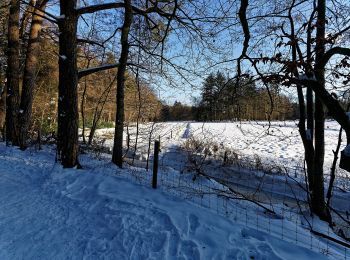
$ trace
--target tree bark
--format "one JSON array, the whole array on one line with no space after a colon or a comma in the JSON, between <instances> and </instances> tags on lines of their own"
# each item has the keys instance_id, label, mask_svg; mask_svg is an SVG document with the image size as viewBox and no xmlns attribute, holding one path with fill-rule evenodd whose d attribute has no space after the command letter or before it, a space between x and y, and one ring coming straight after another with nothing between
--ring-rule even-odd
<instances>
[{"instance_id":1,"label":"tree bark","mask_svg":"<svg viewBox=\"0 0 350 260\"><path fill-rule=\"evenodd\" d=\"M322 100L316 92L315 99L315 144L314 165L313 188L311 195L311 205L313 212L319 216L323 220L330 221L330 216L326 208L324 193L324 174L323 170L325 149L324 133L325 117L324 106ZM318 0L317 11L317 20L316 43L315 52L316 50L315 69L315 75L317 80L320 84L320 88L325 88L325 68L321 65L323 57L325 53L325 36L326 14L326 0Z\"/></svg>"},{"instance_id":2,"label":"tree bark","mask_svg":"<svg viewBox=\"0 0 350 260\"><path fill-rule=\"evenodd\" d=\"M21 96L21 100L19 114L19 145L22 150L26 149L27 145L26 140L27 142L28 132L31 120L33 99L33 94L34 90L36 73L38 65L38 56L39 52L40 42L39 38L42 27L43 17L43 11L45 11L47 0L38 1L35 6L33 15L31 25L27 49L25 65L24 70L23 83Z\"/></svg>"},{"instance_id":3,"label":"tree bark","mask_svg":"<svg viewBox=\"0 0 350 260\"><path fill-rule=\"evenodd\" d=\"M6 134L7 142L12 143L12 145L19 145L18 134L18 126L17 128L19 105L19 70L20 66L19 61L20 50L19 33L19 26L20 4L20 0L10 0L10 8L8 30L8 56L7 79L6 118Z\"/></svg>"},{"instance_id":4,"label":"tree bark","mask_svg":"<svg viewBox=\"0 0 350 260\"><path fill-rule=\"evenodd\" d=\"M60 11L61 17L59 21L59 28L60 32L59 39L59 89L58 112L58 141L57 148L59 157L63 166L69 168L77 166L79 167L78 156L78 125L79 121L78 104L78 92L77 87L78 81L77 58L77 28L78 16L75 10L77 2L77 0L60 0Z\"/></svg>"},{"instance_id":5,"label":"tree bark","mask_svg":"<svg viewBox=\"0 0 350 260\"><path fill-rule=\"evenodd\" d=\"M124 23L122 28L121 39L121 46L122 46L117 75L117 94L116 98L117 108L115 124L115 131L113 153L112 158L112 162L121 168L123 160L123 150L122 152L123 144L123 128L125 115L124 114L124 95L125 75L127 64L129 49L129 45L128 38L130 30L131 25L133 20L133 12L131 2L131 0L124 0L125 6Z\"/></svg>"}]
</instances>

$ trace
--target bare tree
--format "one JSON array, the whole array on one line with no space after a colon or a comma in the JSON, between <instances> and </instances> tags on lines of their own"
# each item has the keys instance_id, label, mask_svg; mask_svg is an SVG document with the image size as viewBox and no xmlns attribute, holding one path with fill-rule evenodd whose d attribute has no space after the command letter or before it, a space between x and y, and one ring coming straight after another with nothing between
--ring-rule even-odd
<instances>
[{"instance_id":1,"label":"bare tree","mask_svg":"<svg viewBox=\"0 0 350 260\"><path fill-rule=\"evenodd\" d=\"M327 18L326 14L327 2L323 0L313 1L293 0L277 7L271 2L271 6L262 8L258 11L250 12L251 17L247 18L248 0L242 0L239 15L244 34L243 52L238 61L238 71L241 71L241 64L243 60L248 61L253 67L257 73L257 77L265 84L272 81L280 83L285 86L296 86L300 110L299 130L305 149L305 157L308 168L308 180L311 193L311 208L313 212L325 220L330 220L330 215L326 207L324 196L323 166L324 160L324 129L325 115L324 106L328 108L329 113L344 129L347 135L347 143L349 143L349 122L346 118L346 114L339 101L326 88L325 70L330 59L336 55L349 55L350 50L339 46L333 46L337 38L345 33L350 28L345 21L335 34L326 35ZM254 43L267 41L272 39L276 41L274 48L266 48L264 54L260 53L258 57L253 57L253 49L257 47ZM265 26L266 33L262 35L265 39L259 37L257 33L251 34L253 26L251 21L255 21L254 26ZM342 153L343 161L347 160L346 153ZM303 90L306 86L306 106ZM311 90L315 92L315 104L313 104L313 96ZM305 14L305 9L311 6L311 7ZM332 47L327 50L327 43ZM247 48L250 48L248 56ZM253 5L252 9L258 7ZM307 130L304 124L307 123ZM341 63L339 66L344 67ZM332 15L336 15L333 11Z\"/></svg>"}]
</instances>

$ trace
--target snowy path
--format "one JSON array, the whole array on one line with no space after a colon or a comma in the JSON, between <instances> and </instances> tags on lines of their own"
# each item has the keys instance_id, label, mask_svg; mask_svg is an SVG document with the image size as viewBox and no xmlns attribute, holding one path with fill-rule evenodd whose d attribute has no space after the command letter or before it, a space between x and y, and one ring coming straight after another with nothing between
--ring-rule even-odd
<instances>
[{"instance_id":1,"label":"snowy path","mask_svg":"<svg viewBox=\"0 0 350 260\"><path fill-rule=\"evenodd\" d=\"M21 152L11 148L6 148L0 143L0 259L208 259L321 259L325 257L306 249L276 239L269 235L240 226L209 211L165 194L161 191L133 184L117 175L119 170L106 161L97 161L85 156L81 159L85 170L65 170L54 164L54 152L48 149L38 152Z\"/></svg>"}]
</instances>

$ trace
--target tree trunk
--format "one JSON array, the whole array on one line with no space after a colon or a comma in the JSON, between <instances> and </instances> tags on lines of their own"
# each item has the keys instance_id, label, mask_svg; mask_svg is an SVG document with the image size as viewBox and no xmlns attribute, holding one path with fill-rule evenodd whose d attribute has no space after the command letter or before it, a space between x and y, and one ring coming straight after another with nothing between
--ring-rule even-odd
<instances>
[{"instance_id":1,"label":"tree trunk","mask_svg":"<svg viewBox=\"0 0 350 260\"><path fill-rule=\"evenodd\" d=\"M324 108L322 101L316 95L315 106L315 149L314 164L313 189L311 195L311 199L313 211L323 220L329 220L325 202L324 193L324 174L323 170L324 160L324 155L325 151L324 148L325 144L324 139L324 125L325 121Z\"/></svg>"},{"instance_id":2,"label":"tree trunk","mask_svg":"<svg viewBox=\"0 0 350 260\"><path fill-rule=\"evenodd\" d=\"M122 28L121 39L121 46L122 46L117 75L117 107L116 116L115 131L113 153L112 158L112 162L121 168L122 166L122 160L123 154L122 150L123 144L123 136L124 112L124 95L125 75L127 64L129 49L128 37L133 18L133 13L131 4L131 0L125 0L125 6L124 23Z\"/></svg>"},{"instance_id":3,"label":"tree trunk","mask_svg":"<svg viewBox=\"0 0 350 260\"><path fill-rule=\"evenodd\" d=\"M313 189L311 195L311 204L313 212L319 216L323 220L330 221L330 216L326 208L324 193L324 175L323 171L325 147L324 134L325 115L323 103L316 93L315 98L315 144L314 167ZM326 11L326 0L318 0L317 11L317 21L316 44L315 76L321 87L325 89L325 71L324 66L319 67L325 52L325 29L326 19L325 15Z\"/></svg>"},{"instance_id":4,"label":"tree trunk","mask_svg":"<svg viewBox=\"0 0 350 260\"><path fill-rule=\"evenodd\" d=\"M60 0L60 10L61 18L59 21L59 28L60 32L59 39L59 89L58 112L58 141L57 148L59 157L63 166L69 168L77 166L80 166L78 160L78 122L79 118L78 109L78 96L77 85L78 81L77 60L77 28L78 16L75 11L77 0Z\"/></svg>"},{"instance_id":5,"label":"tree trunk","mask_svg":"<svg viewBox=\"0 0 350 260\"><path fill-rule=\"evenodd\" d=\"M81 113L82 125L82 135L83 143L86 144L85 131L85 102L87 90L87 77L85 77L84 87L81 99L81 104L80 109ZM88 62L86 68L88 69L90 66L91 59L89 58L88 57Z\"/></svg>"},{"instance_id":6,"label":"tree trunk","mask_svg":"<svg viewBox=\"0 0 350 260\"><path fill-rule=\"evenodd\" d=\"M23 151L27 146L26 141L31 120L33 99L33 94L35 83L35 78L38 65L38 61L37 59L39 51L40 43L39 38L42 26L43 19L42 16L46 6L47 0L43 0L36 3L32 19L28 43L26 57L24 72L22 91L20 107L19 120L19 137L20 147Z\"/></svg>"},{"instance_id":7,"label":"tree trunk","mask_svg":"<svg viewBox=\"0 0 350 260\"><path fill-rule=\"evenodd\" d=\"M19 106L19 67L20 69L19 58L20 45L19 38L19 24L20 4L20 0L10 0L10 8L8 30L8 59L7 76L7 80L6 119L6 133L7 141L15 145L19 145L18 134L18 126L17 126Z\"/></svg>"}]
</instances>

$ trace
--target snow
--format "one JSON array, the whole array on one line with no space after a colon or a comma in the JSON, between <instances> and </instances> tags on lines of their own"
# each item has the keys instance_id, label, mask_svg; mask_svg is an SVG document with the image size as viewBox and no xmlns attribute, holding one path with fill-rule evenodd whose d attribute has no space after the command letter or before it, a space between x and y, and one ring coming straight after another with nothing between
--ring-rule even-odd
<instances>
[{"instance_id":1,"label":"snow","mask_svg":"<svg viewBox=\"0 0 350 260\"><path fill-rule=\"evenodd\" d=\"M44 147L44 151L36 151L32 149L23 152L0 143L0 259L212 259L331 259L322 254L301 246L286 242L270 234L255 230L218 214L214 211L182 199L162 189L154 190L147 186L138 184L125 176L131 176L137 171L140 175L148 173L132 167L122 170L105 160L97 160L88 155L80 156L84 170L64 169L58 164L54 163L55 153L53 147ZM299 237L299 245L304 245L303 237ZM272 228L277 223L278 219L272 219ZM172 173L178 174L173 169Z\"/></svg>"},{"instance_id":2,"label":"snow","mask_svg":"<svg viewBox=\"0 0 350 260\"><path fill-rule=\"evenodd\" d=\"M189 139L184 137L193 138L197 140L206 140L218 146L223 150L228 150L248 159L254 160L258 156L263 163L276 164L284 167L288 167L291 171L304 166L304 150L297 126L297 121L279 121L269 123L265 121L244 121L240 122L214 122L210 123L192 122L179 122L159 123L155 124L152 139L161 137L161 143L162 147L168 147L181 146ZM339 130L339 125L334 121L326 121L325 128L325 169L330 169L334 156L332 150L336 149ZM138 151L138 155L141 160L146 158L151 123L140 125L140 135ZM110 129L100 129L96 131L97 136L105 140L104 145L111 148L113 145L114 127ZM133 144L136 130L134 126L129 126L129 130L131 134L131 143ZM338 169L338 176L348 176L346 172ZM342 143L341 150L346 146ZM346 140L344 132L344 136L343 140ZM329 171L325 171L326 176ZM310 132L308 129L308 136ZM126 140L126 133L124 137Z\"/></svg>"},{"instance_id":3,"label":"snow","mask_svg":"<svg viewBox=\"0 0 350 260\"><path fill-rule=\"evenodd\" d=\"M304 158L304 151L302 142L297 127L297 122L289 121L283 122L271 122L270 126L267 122L248 122L226 123L191 123L192 134L199 139L208 139L218 143L224 143L225 146L239 153L252 158L256 155L260 157L263 161L275 162L293 167L303 162ZM327 122L326 129L326 149L333 148L337 139L332 139L338 134L338 130L336 126L333 122ZM325 161L330 164L333 158L333 153L326 153Z\"/></svg>"},{"instance_id":4,"label":"snow","mask_svg":"<svg viewBox=\"0 0 350 260\"><path fill-rule=\"evenodd\" d=\"M308 212L308 199L305 191L304 154L302 142L298 132L297 122L291 121L284 122L225 122L202 123L194 122L174 122L151 124L141 124L139 142L134 164L140 167L146 167L148 143L151 129L153 127L151 150L154 140L160 138L161 142L160 166L166 169L174 169L180 172L194 171L194 164L189 162L189 154L196 160L201 171L212 178L226 182L230 187L251 199L268 205L269 209L279 207L281 212L294 212L292 219L299 221L300 212ZM350 208L350 191L349 173L337 167L336 176L331 205L335 209L346 218ZM333 121L327 121L325 134L326 150L324 173L325 173L325 191L328 191L329 173L333 158L333 151L337 145L339 126ZM111 149L113 144L114 129L101 129L96 132L101 141L101 144ZM341 230L350 237L350 228L348 224L332 213L335 224L335 233ZM131 145L127 156L132 159L135 129L132 125L128 127L131 134ZM226 151L228 156L228 163L223 163ZM152 164L152 150L150 151L150 159ZM127 162L132 163L132 160L127 158ZM284 237L283 231L278 232ZM196 151L192 150L197 145ZM186 181L191 182L191 177Z\"/></svg>"}]
</instances>

